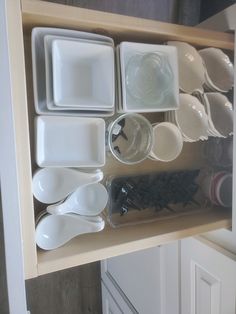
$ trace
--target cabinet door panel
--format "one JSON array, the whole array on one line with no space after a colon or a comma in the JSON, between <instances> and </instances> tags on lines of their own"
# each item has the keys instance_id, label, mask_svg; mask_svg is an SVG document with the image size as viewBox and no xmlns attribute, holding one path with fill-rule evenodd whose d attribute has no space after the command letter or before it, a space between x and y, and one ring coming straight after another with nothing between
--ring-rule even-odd
<instances>
[{"instance_id":1,"label":"cabinet door panel","mask_svg":"<svg viewBox=\"0 0 236 314\"><path fill-rule=\"evenodd\" d=\"M123 297L133 310L135 313L146 314L179 314L179 248L177 240L176 242L170 244L120 256L103 261L101 265L102 280L114 296L117 290Z\"/></svg>"},{"instance_id":2,"label":"cabinet door panel","mask_svg":"<svg viewBox=\"0 0 236 314\"><path fill-rule=\"evenodd\" d=\"M195 239L191 238L189 239L181 240L181 302L182 314L235 314L236 286L236 262L233 257L230 257L225 255L213 248Z\"/></svg>"},{"instance_id":3,"label":"cabinet door panel","mask_svg":"<svg viewBox=\"0 0 236 314\"><path fill-rule=\"evenodd\" d=\"M102 300L103 314L135 314L132 311L119 294L118 292L113 296L103 283L102 284Z\"/></svg>"}]
</instances>

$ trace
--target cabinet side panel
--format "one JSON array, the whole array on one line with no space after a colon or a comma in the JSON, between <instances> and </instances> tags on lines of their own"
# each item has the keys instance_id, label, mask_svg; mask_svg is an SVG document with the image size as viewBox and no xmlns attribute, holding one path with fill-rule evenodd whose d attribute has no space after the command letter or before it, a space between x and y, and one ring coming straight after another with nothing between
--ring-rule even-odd
<instances>
[{"instance_id":1,"label":"cabinet side panel","mask_svg":"<svg viewBox=\"0 0 236 314\"><path fill-rule=\"evenodd\" d=\"M10 235L5 234L5 241L11 240L13 246L16 241L23 247L23 256L25 275L25 279L33 277L37 275L37 260L36 253L33 203L31 183L31 168L29 142L28 120L26 92L23 41L22 24L20 6L20 1L1 1L1 37L1 52L1 102L0 111L1 121L0 125L1 131L1 184L4 220L5 232L7 232L7 222L11 231ZM11 246L8 243L6 249ZM10 259L14 260L13 255Z\"/></svg>"}]
</instances>

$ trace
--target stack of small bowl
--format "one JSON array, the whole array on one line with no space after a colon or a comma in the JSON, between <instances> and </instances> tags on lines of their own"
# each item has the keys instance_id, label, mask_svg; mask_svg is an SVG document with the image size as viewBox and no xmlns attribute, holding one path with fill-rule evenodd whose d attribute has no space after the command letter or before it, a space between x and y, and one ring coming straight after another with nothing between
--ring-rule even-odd
<instances>
[{"instance_id":1,"label":"stack of small bowl","mask_svg":"<svg viewBox=\"0 0 236 314\"><path fill-rule=\"evenodd\" d=\"M233 107L228 98L219 92L227 92L233 87L234 76L233 65L228 56L222 50L214 48L208 48L198 51L193 47L187 43L171 41L166 44L176 47L178 51L179 79L180 90L187 94L180 94L180 104L179 109L165 113L165 120L177 124L182 133L185 142L192 142L200 140L207 140L208 136L217 137L227 137L233 134ZM211 92L205 92L206 90Z\"/></svg>"},{"instance_id":2,"label":"stack of small bowl","mask_svg":"<svg viewBox=\"0 0 236 314\"><path fill-rule=\"evenodd\" d=\"M173 123L177 125L181 131L185 142L192 142L200 140L207 140L208 136L215 137L227 137L233 134L233 107L226 96L219 93L208 93L202 94L198 93L197 97L187 94L180 94L180 105L179 109L165 113L165 120ZM198 100L201 99L201 102Z\"/></svg>"},{"instance_id":3,"label":"stack of small bowl","mask_svg":"<svg viewBox=\"0 0 236 314\"><path fill-rule=\"evenodd\" d=\"M199 93L198 96L204 106L207 113L208 119L208 130L209 136L216 137L220 137L225 138L233 134L233 120L234 122L233 108L232 104L226 96L220 93L216 92L209 92L201 95Z\"/></svg>"},{"instance_id":4,"label":"stack of small bowl","mask_svg":"<svg viewBox=\"0 0 236 314\"><path fill-rule=\"evenodd\" d=\"M167 112L165 115L165 120L175 124L180 130L182 134L183 138L185 142L194 142L200 140L208 140L208 118L204 107L197 98L191 95L187 94L180 94L180 106L178 110Z\"/></svg>"},{"instance_id":5,"label":"stack of small bowl","mask_svg":"<svg viewBox=\"0 0 236 314\"><path fill-rule=\"evenodd\" d=\"M198 51L202 58L205 69L205 80L204 89L210 91L227 92L231 89L234 83L234 68L233 64L227 55L220 49L215 48L211 47L212 48L206 48Z\"/></svg>"}]
</instances>

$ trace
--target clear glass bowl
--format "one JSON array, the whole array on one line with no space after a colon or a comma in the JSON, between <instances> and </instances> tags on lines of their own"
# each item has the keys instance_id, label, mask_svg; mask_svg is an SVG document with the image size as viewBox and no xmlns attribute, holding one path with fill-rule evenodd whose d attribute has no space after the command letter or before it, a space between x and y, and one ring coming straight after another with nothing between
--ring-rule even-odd
<instances>
[{"instance_id":1,"label":"clear glass bowl","mask_svg":"<svg viewBox=\"0 0 236 314\"><path fill-rule=\"evenodd\" d=\"M107 132L107 142L109 149L114 157L124 164L135 164L141 162L147 158L151 150L153 143L153 132L151 123L145 118L142 115L133 113L128 113L119 116L115 120L106 122L108 123Z\"/></svg>"},{"instance_id":2,"label":"clear glass bowl","mask_svg":"<svg viewBox=\"0 0 236 314\"><path fill-rule=\"evenodd\" d=\"M136 100L141 102L147 105L157 105L161 103L166 95L169 93L172 88L173 76L174 78L169 62L167 58L163 53L158 53L156 52L154 53L136 54L130 58L126 66L125 71L125 77L126 87L128 94Z\"/></svg>"}]
</instances>

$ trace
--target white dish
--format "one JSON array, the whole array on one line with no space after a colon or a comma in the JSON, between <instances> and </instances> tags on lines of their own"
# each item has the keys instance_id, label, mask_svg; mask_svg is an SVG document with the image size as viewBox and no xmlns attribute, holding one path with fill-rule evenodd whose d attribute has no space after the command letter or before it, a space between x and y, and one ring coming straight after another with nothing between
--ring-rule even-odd
<instances>
[{"instance_id":1,"label":"white dish","mask_svg":"<svg viewBox=\"0 0 236 314\"><path fill-rule=\"evenodd\" d=\"M208 125L209 123L208 129L210 130L208 130L211 136L216 137L223 137L217 130L214 125L211 117L211 113L209 101L207 95L209 93L204 93L203 95L203 99L202 104L203 102L208 118Z\"/></svg>"},{"instance_id":2,"label":"white dish","mask_svg":"<svg viewBox=\"0 0 236 314\"><path fill-rule=\"evenodd\" d=\"M57 40L52 41L53 84L53 89L54 101L57 106L80 107L101 107L109 109L113 108L114 104L115 91L114 84L114 52L113 47L109 46L85 42L62 40Z\"/></svg>"},{"instance_id":3,"label":"white dish","mask_svg":"<svg viewBox=\"0 0 236 314\"><path fill-rule=\"evenodd\" d=\"M46 88L47 106L49 110L57 110L55 111L62 110L89 110L108 111L108 108L85 106L87 107L77 106L67 106L63 107L63 106L58 107L54 102L53 97L53 78L52 57L52 45L53 41L57 39L61 39L69 41L75 41L89 43L102 45L106 45L112 47L113 47L111 43L101 42L89 39L89 40L77 38L61 36L50 35L46 35L45 37L44 35L45 58L46 83ZM110 108L113 109L114 105L115 104Z\"/></svg>"},{"instance_id":4,"label":"white dish","mask_svg":"<svg viewBox=\"0 0 236 314\"><path fill-rule=\"evenodd\" d=\"M203 60L206 68L206 77L208 85L213 89L223 92L227 92L229 90L233 87L234 79L234 67L228 56L220 49L215 48L211 47L212 48L206 48L198 51Z\"/></svg>"},{"instance_id":5,"label":"white dish","mask_svg":"<svg viewBox=\"0 0 236 314\"><path fill-rule=\"evenodd\" d=\"M51 214L58 214L73 213L86 216L97 216L103 211L106 206L108 199L108 194L106 189L103 184L97 183L90 183L92 184L83 185L79 187L70 195L68 197L64 202L60 202L56 204L51 205L47 207L47 212Z\"/></svg>"},{"instance_id":6,"label":"white dish","mask_svg":"<svg viewBox=\"0 0 236 314\"><path fill-rule=\"evenodd\" d=\"M105 112L95 111L93 112L89 111L85 111L71 110L51 111L47 108L46 95L46 82L45 63L45 59L44 36L49 35L62 36L79 39L95 40L104 43L111 44L114 48L114 43L112 39L108 37L101 35L65 29L55 28L35 27L37 28L33 28L31 37L32 41L32 64L33 78L34 100L35 109L38 114L49 115L79 116L88 116L92 117L101 116L99 117L107 116L111 116L114 114L114 110Z\"/></svg>"},{"instance_id":7,"label":"white dish","mask_svg":"<svg viewBox=\"0 0 236 314\"><path fill-rule=\"evenodd\" d=\"M105 123L103 119L97 118L88 118L56 116L42 116L36 118L36 158L37 164L41 167L99 167L105 165Z\"/></svg>"},{"instance_id":8,"label":"white dish","mask_svg":"<svg viewBox=\"0 0 236 314\"><path fill-rule=\"evenodd\" d=\"M176 125L179 129L180 129L176 120L175 113L175 111L168 111L170 112L166 112L165 115L165 121L169 122ZM185 143L186 142L195 142L189 138L184 134L182 132L182 137Z\"/></svg>"},{"instance_id":9,"label":"white dish","mask_svg":"<svg viewBox=\"0 0 236 314\"><path fill-rule=\"evenodd\" d=\"M120 106L124 112L157 112L176 109L179 104L178 92L179 88L178 79L178 70L177 53L176 48L163 45L155 45L138 43L126 42L121 42L118 52L120 51L121 85L122 94L122 98ZM150 102L147 104L145 97L138 100L131 95L127 90L126 85L126 75L127 65L132 58L141 54L144 56L148 54L159 55L160 63L159 65L157 64L155 73L152 73L154 78L156 74L159 82L159 76L165 77L169 83L170 87L168 91L163 100L159 102L159 99L157 98L156 102ZM138 83L140 81L140 77L144 74L141 62L139 68L140 72L140 76L136 77ZM171 71L173 77L166 76L166 71L161 71L167 68ZM145 90L149 88L146 86ZM153 87L151 91L155 90ZM144 75L146 78L148 75ZM153 80L149 81L153 83ZM134 72L136 71L134 68ZM142 95L146 95L145 93Z\"/></svg>"},{"instance_id":10,"label":"white dish","mask_svg":"<svg viewBox=\"0 0 236 314\"><path fill-rule=\"evenodd\" d=\"M49 204L58 202L65 198L79 187L88 184L99 182L103 179L103 172L100 170L96 170L93 172L82 172L74 169L64 168L44 168L38 170L34 173L32 182L33 194L35 198L39 201L43 203Z\"/></svg>"},{"instance_id":11,"label":"white dish","mask_svg":"<svg viewBox=\"0 0 236 314\"><path fill-rule=\"evenodd\" d=\"M163 123L158 123L153 125L153 144L152 149L149 156L151 159L158 160L165 162L169 162L172 161L178 157L182 150L183 146L183 140L181 132L175 124L167 122L161 122Z\"/></svg>"},{"instance_id":12,"label":"white dish","mask_svg":"<svg viewBox=\"0 0 236 314\"><path fill-rule=\"evenodd\" d=\"M168 45L176 47L178 52L179 77L179 85L181 90L185 92L190 94L196 90L203 90L203 86L205 82L205 70L202 59L196 49L192 46L188 44L183 42L173 41L168 41L167 43Z\"/></svg>"},{"instance_id":13,"label":"white dish","mask_svg":"<svg viewBox=\"0 0 236 314\"><path fill-rule=\"evenodd\" d=\"M233 119L234 121L233 107L231 103L229 101L227 97L219 93L215 92L216 93L206 93L205 95L208 101L209 105L209 112L211 121L213 125L216 130L221 136L226 137L233 134Z\"/></svg>"},{"instance_id":14,"label":"white dish","mask_svg":"<svg viewBox=\"0 0 236 314\"><path fill-rule=\"evenodd\" d=\"M104 229L105 223L103 219L99 216L89 218L74 214L54 215L48 215L46 214L39 220L36 229L35 236L37 245L42 249L47 250L52 250L57 248L63 245L69 241L73 238L82 234L102 231Z\"/></svg>"},{"instance_id":15,"label":"white dish","mask_svg":"<svg viewBox=\"0 0 236 314\"><path fill-rule=\"evenodd\" d=\"M208 137L208 122L207 115L203 106L196 97L186 94L180 94L180 105L179 109L175 111L175 116L177 124L184 136L189 139L193 141L197 141L202 138L204 139Z\"/></svg>"}]
</instances>

